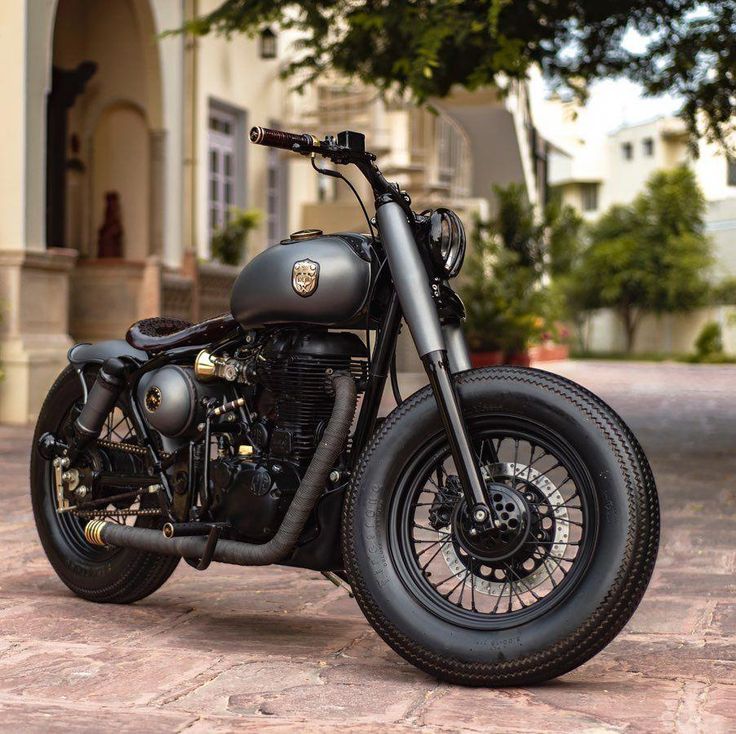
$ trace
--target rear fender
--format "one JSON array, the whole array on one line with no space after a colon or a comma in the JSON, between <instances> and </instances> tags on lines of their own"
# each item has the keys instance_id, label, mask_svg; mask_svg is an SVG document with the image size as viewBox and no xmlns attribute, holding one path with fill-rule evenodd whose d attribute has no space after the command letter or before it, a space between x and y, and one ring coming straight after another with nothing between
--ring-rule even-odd
<instances>
[{"instance_id":1,"label":"rear fender","mask_svg":"<svg viewBox=\"0 0 736 734\"><path fill-rule=\"evenodd\" d=\"M70 364L79 371L88 365L100 366L108 359L113 357L131 360L139 365L145 363L149 358L147 353L132 346L122 339L97 342L93 344L87 343L76 344L70 349L67 356Z\"/></svg>"}]
</instances>

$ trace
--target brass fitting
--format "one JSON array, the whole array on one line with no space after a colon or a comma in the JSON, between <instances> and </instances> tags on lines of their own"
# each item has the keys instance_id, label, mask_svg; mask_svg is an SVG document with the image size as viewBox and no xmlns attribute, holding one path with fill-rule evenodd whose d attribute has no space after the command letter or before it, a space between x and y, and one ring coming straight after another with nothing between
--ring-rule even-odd
<instances>
[{"instance_id":1,"label":"brass fitting","mask_svg":"<svg viewBox=\"0 0 736 734\"><path fill-rule=\"evenodd\" d=\"M197 355L194 365L194 371L197 379L204 382L214 379L216 376L216 363L210 353L206 350L202 350Z\"/></svg>"},{"instance_id":2,"label":"brass fitting","mask_svg":"<svg viewBox=\"0 0 736 734\"><path fill-rule=\"evenodd\" d=\"M221 379L231 382L239 381L244 382L241 373L241 368L237 361L233 359L224 359L214 356L206 350L202 350L198 354L195 360L194 367L195 376L201 382L207 382L216 379Z\"/></svg>"},{"instance_id":3,"label":"brass fitting","mask_svg":"<svg viewBox=\"0 0 736 734\"><path fill-rule=\"evenodd\" d=\"M84 531L85 538L91 545L104 546L106 545L100 534L107 524L106 521L98 520L92 520L86 524Z\"/></svg>"}]
</instances>

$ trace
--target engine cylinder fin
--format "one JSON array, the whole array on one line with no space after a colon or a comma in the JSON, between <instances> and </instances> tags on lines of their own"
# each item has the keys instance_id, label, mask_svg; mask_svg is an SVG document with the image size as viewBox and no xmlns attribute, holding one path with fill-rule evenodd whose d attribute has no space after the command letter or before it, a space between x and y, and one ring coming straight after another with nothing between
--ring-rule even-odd
<instances>
[{"instance_id":1,"label":"engine cylinder fin","mask_svg":"<svg viewBox=\"0 0 736 734\"><path fill-rule=\"evenodd\" d=\"M277 429L288 431L291 438L291 455L301 463L308 463L316 448L323 429L330 417L334 403L334 394L329 377L336 372L349 372L359 386L367 379L367 360L346 355L315 355L283 352L261 365L259 377L263 384L274 394L277 419Z\"/></svg>"}]
</instances>

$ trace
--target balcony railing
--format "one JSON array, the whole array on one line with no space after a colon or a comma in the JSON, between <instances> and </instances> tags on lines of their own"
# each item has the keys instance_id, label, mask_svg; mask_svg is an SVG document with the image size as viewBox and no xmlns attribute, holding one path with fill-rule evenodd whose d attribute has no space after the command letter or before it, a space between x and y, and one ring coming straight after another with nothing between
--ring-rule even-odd
<instances>
[{"instance_id":1,"label":"balcony railing","mask_svg":"<svg viewBox=\"0 0 736 734\"><path fill-rule=\"evenodd\" d=\"M309 124L318 134L333 133L343 129L354 129L365 133L371 150L380 155L380 165L386 174L397 177L402 185L411 190L414 196L426 200L437 198L459 199L469 196L472 170L469 144L463 130L448 116L441 112L436 114L425 109L403 103L387 105L375 90L361 86L331 83L319 85L313 92L311 104L305 104L299 114L302 124Z\"/></svg>"}]
</instances>

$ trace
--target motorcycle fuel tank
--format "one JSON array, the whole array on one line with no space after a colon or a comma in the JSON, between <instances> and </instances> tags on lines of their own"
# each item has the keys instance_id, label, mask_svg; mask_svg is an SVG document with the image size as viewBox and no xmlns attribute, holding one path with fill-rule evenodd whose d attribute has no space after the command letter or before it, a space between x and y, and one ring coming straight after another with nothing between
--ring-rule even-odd
<instances>
[{"instance_id":1,"label":"motorcycle fuel tank","mask_svg":"<svg viewBox=\"0 0 736 734\"><path fill-rule=\"evenodd\" d=\"M366 308L371 285L372 259L372 240L368 235L349 233L325 235L318 233L305 239L299 239L297 234L262 252L246 265L235 282L231 297L231 313L244 329L279 323L300 323L327 326L346 326L358 320Z\"/></svg>"}]
</instances>

